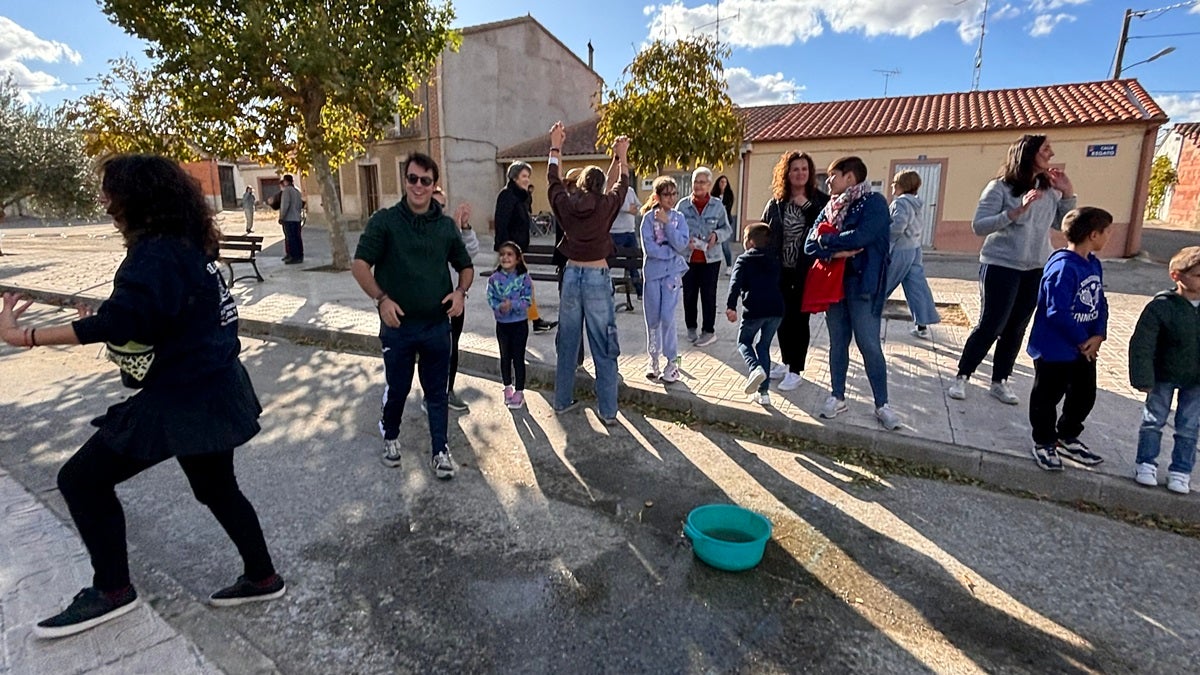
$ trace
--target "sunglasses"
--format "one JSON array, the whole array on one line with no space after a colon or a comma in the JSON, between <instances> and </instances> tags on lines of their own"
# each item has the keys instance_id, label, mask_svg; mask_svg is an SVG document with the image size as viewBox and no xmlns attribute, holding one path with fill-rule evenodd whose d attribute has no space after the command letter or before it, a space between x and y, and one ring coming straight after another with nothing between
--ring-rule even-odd
<instances>
[{"instance_id":1,"label":"sunglasses","mask_svg":"<svg viewBox=\"0 0 1200 675\"><path fill-rule=\"evenodd\" d=\"M409 185L415 185L419 182L423 186L428 187L432 185L435 180L429 176L419 176L411 173L407 175L406 179Z\"/></svg>"}]
</instances>

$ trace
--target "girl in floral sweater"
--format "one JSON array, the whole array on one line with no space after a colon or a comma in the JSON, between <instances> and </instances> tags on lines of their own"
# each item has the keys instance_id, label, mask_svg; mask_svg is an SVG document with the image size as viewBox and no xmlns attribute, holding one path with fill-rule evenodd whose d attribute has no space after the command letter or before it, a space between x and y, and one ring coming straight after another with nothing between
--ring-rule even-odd
<instances>
[{"instance_id":1,"label":"girl in floral sweater","mask_svg":"<svg viewBox=\"0 0 1200 675\"><path fill-rule=\"evenodd\" d=\"M520 247L509 240L498 247L499 265L489 278L487 293L488 301L496 320L496 333L499 347L501 372L504 385L504 397L506 406L511 409L518 409L524 406L524 399L526 346L529 333L528 314L533 295L532 283ZM515 370L515 391L513 379Z\"/></svg>"}]
</instances>

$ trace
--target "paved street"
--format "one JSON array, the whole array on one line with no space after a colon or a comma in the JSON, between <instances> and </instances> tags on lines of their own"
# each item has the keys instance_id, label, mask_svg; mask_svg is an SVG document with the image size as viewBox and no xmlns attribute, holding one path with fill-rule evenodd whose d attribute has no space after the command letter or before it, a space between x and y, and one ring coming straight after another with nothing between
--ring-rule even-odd
<instances>
[{"instance_id":1,"label":"paved street","mask_svg":"<svg viewBox=\"0 0 1200 675\"><path fill-rule=\"evenodd\" d=\"M193 672L380 673L403 672L565 672L1176 673L1190 671L1200 654L1195 587L1188 573L1200 555L1200 541L1140 528L1037 501L941 482L883 476L815 454L795 454L702 428L690 429L625 410L620 428L606 429L589 409L556 418L542 394L531 395L528 412L503 409L495 382L466 375L461 388L473 411L451 419L451 443L463 469L449 484L432 479L425 453L426 428L413 395L403 423L413 446L401 470L383 468L375 425L380 388L378 359L248 338L243 356L264 401L264 432L239 452L239 482L256 505L289 593L277 602L217 611L200 600L238 572L237 556L210 515L193 501L178 466L164 463L123 486L136 585L151 607L84 635L46 644L29 638L29 622L59 608L86 580L82 545L60 536L64 526L43 520L13 556L36 548L37 584L13 582L6 562L0 596L4 640L0 663L11 673L83 672L105 662L112 672L166 672L142 668L155 647L193 655ZM122 394L110 365L91 348L0 351L0 468L62 518L66 510L52 484L57 468L88 435L87 421ZM767 515L776 527L762 565L747 574L720 573L695 560L680 531L688 510L710 502L736 502ZM132 638L163 621L173 637ZM32 498L14 500L36 513Z\"/></svg>"}]
</instances>

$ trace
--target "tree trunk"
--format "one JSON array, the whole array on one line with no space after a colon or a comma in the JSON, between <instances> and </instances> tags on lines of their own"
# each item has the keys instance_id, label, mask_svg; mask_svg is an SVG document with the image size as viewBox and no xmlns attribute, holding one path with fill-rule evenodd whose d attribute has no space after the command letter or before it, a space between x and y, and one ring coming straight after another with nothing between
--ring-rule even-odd
<instances>
[{"instance_id":1,"label":"tree trunk","mask_svg":"<svg viewBox=\"0 0 1200 675\"><path fill-rule=\"evenodd\" d=\"M336 185L327 158L321 153L313 153L314 174L321 188L322 200L322 207L327 220L331 241L332 261L331 266L335 269L347 271L350 267L350 254L346 243L340 198L337 192Z\"/></svg>"}]
</instances>

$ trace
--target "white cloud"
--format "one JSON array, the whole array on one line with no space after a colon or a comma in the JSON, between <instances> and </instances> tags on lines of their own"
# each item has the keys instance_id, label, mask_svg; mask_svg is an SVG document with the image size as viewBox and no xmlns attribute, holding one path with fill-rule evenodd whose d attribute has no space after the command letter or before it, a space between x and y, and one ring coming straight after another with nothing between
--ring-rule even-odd
<instances>
[{"instance_id":1,"label":"white cloud","mask_svg":"<svg viewBox=\"0 0 1200 675\"><path fill-rule=\"evenodd\" d=\"M64 43L43 39L4 16L0 16L0 71L11 74L18 87L25 92L39 93L64 86L58 79L47 73L30 69L24 62L33 60L51 63L59 62L65 60L78 65L82 60L81 55Z\"/></svg>"},{"instance_id":2,"label":"white cloud","mask_svg":"<svg viewBox=\"0 0 1200 675\"><path fill-rule=\"evenodd\" d=\"M1010 4L1006 4L998 10L992 13L989 18L992 20L1004 20L1018 16L1021 12L1021 10Z\"/></svg>"},{"instance_id":3,"label":"white cloud","mask_svg":"<svg viewBox=\"0 0 1200 675\"><path fill-rule=\"evenodd\" d=\"M733 47L748 48L791 45L820 35L827 29L840 33L857 32L870 36L881 35L919 36L944 23L955 25L962 40L968 42L976 37L983 0L966 0L959 4L943 0L915 0L906 4L889 0L726 0L720 3L720 39ZM642 13L651 17L649 39L673 39L685 37L694 32L716 32L718 15L716 3L685 7L681 0L645 7Z\"/></svg>"},{"instance_id":4,"label":"white cloud","mask_svg":"<svg viewBox=\"0 0 1200 675\"><path fill-rule=\"evenodd\" d=\"M1065 7L1086 4L1090 0L1031 0L1029 4L1031 11L1038 13L1044 13Z\"/></svg>"},{"instance_id":5,"label":"white cloud","mask_svg":"<svg viewBox=\"0 0 1200 675\"><path fill-rule=\"evenodd\" d=\"M733 67L724 70L728 86L728 93L736 105L749 106L796 102L798 94L804 90L803 86L798 86L794 80L785 78L781 72L755 77L749 70L739 67Z\"/></svg>"},{"instance_id":6,"label":"white cloud","mask_svg":"<svg viewBox=\"0 0 1200 675\"><path fill-rule=\"evenodd\" d=\"M1055 15L1044 14L1037 16L1029 28L1029 34L1033 37L1043 37L1049 35L1060 23L1067 22L1074 22L1077 17L1067 14L1060 13Z\"/></svg>"},{"instance_id":7,"label":"white cloud","mask_svg":"<svg viewBox=\"0 0 1200 675\"><path fill-rule=\"evenodd\" d=\"M1171 119L1171 123L1194 122L1200 122L1200 94L1194 94L1190 96L1168 95L1156 95L1152 94L1154 99L1164 110Z\"/></svg>"}]
</instances>

